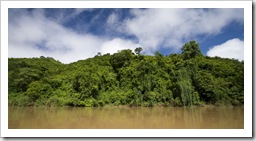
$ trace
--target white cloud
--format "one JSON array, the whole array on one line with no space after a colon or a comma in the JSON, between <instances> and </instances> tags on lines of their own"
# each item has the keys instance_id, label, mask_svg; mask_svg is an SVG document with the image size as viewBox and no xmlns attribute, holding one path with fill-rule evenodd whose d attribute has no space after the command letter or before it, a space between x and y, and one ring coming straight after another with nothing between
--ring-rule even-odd
<instances>
[{"instance_id":1,"label":"white cloud","mask_svg":"<svg viewBox=\"0 0 256 141\"><path fill-rule=\"evenodd\" d=\"M56 21L51 20L46 18L41 10L37 10L32 13L34 14L29 14L23 11L22 14L16 17L12 17L12 19L9 23L9 38L8 57L30 57L49 56L54 58L64 63L68 63L84 59L95 56L98 52L107 53L111 53L111 54L123 49L130 49L134 50L137 46L136 44L131 41L118 38L112 39L108 39L103 37L99 37L89 34L79 34L71 30L64 27Z\"/></svg>"},{"instance_id":2,"label":"white cloud","mask_svg":"<svg viewBox=\"0 0 256 141\"><path fill-rule=\"evenodd\" d=\"M118 15L115 13L113 13L108 17L107 22L108 25L112 25L118 22Z\"/></svg>"},{"instance_id":3,"label":"white cloud","mask_svg":"<svg viewBox=\"0 0 256 141\"><path fill-rule=\"evenodd\" d=\"M221 32L222 28L226 26L233 21L243 22L243 9L212 9L208 10L202 9L148 9L144 10L140 9L133 9L132 13L135 18L127 19L123 25L122 24L124 33L128 33L136 36L139 40L139 42L147 53L158 50L162 46L168 47L177 50L181 48L184 43L196 38L200 35L206 34L207 35L217 34Z\"/></svg>"},{"instance_id":4,"label":"white cloud","mask_svg":"<svg viewBox=\"0 0 256 141\"><path fill-rule=\"evenodd\" d=\"M56 22L50 20L45 17L39 11L31 15L27 14L21 15L18 17L13 18L13 20L9 22L9 38L8 57L29 57L50 56L54 58L59 60L64 63L68 63L94 56L97 52L99 47L104 41L104 39L99 38L95 36L88 34L79 34L66 28L65 28ZM44 47L38 47L43 46Z\"/></svg>"},{"instance_id":5,"label":"white cloud","mask_svg":"<svg viewBox=\"0 0 256 141\"><path fill-rule=\"evenodd\" d=\"M83 12L90 12L94 10L93 8L79 8L73 9L59 8L55 8L57 9L52 9L52 11L51 11L44 9L36 9L33 11L41 10L44 14L45 15L47 14L49 19L58 23L63 23L67 22L71 20L77 16Z\"/></svg>"},{"instance_id":6,"label":"white cloud","mask_svg":"<svg viewBox=\"0 0 256 141\"><path fill-rule=\"evenodd\" d=\"M80 34L73 30L67 28L62 25L62 23L73 19L73 17L78 16L81 12L93 10L94 9L75 9L70 13L64 9L57 12L53 12L54 15L48 18L45 9L36 9L29 13L26 9L10 9L9 12L8 36L9 41L8 54L9 57L29 57L50 56L64 63L68 63L95 56L97 52L108 53L114 53L122 49L134 49L139 46L143 47L143 52L147 54L152 54L161 47L165 47L176 50L179 50L185 42L196 38L200 35L204 35L219 34L223 28L233 21L243 22L243 9L213 9L209 10L195 9L157 9L132 9L131 11L133 18L126 18L122 21L120 21L123 15L118 12L110 14L106 22L106 31L110 37L96 36L88 33ZM137 38L139 42L135 41L132 39L126 39L116 36L118 34L132 35ZM91 22L85 24L95 24L92 22L99 18L99 13L93 17Z\"/></svg>"},{"instance_id":7,"label":"white cloud","mask_svg":"<svg viewBox=\"0 0 256 141\"><path fill-rule=\"evenodd\" d=\"M209 49L207 53L207 57L208 56L214 57L217 56L224 58L228 58L232 59L232 58L240 60L244 60L244 42L237 38L235 38L230 40L229 40L222 44L218 45L217 45Z\"/></svg>"},{"instance_id":8,"label":"white cloud","mask_svg":"<svg viewBox=\"0 0 256 141\"><path fill-rule=\"evenodd\" d=\"M135 48L141 46L137 44L136 44L131 41L123 40L119 38L116 38L110 41L108 41L102 44L100 52L104 54L108 53L112 54L117 52L118 50L131 49L133 52Z\"/></svg>"}]
</instances>

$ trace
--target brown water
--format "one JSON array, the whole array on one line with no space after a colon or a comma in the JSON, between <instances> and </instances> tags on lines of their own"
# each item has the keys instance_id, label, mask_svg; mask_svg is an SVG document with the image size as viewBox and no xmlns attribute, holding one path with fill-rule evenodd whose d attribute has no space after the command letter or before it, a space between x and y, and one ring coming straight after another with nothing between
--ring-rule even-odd
<instances>
[{"instance_id":1,"label":"brown water","mask_svg":"<svg viewBox=\"0 0 256 141\"><path fill-rule=\"evenodd\" d=\"M117 107L95 108L73 108L69 107L57 108L41 108L29 107L25 108L17 107L9 107L8 118L9 119L8 123L9 129L17 128L32 129L64 129L62 128L71 129L108 129L122 128L129 129L167 129L192 129L196 128L203 129L209 128L210 129L216 129L225 128L229 129L236 128L244 128L244 111L243 107L228 107L223 108L217 107L195 107L191 108L175 107L160 107L150 108L138 107L134 108L126 107Z\"/></svg>"}]
</instances>

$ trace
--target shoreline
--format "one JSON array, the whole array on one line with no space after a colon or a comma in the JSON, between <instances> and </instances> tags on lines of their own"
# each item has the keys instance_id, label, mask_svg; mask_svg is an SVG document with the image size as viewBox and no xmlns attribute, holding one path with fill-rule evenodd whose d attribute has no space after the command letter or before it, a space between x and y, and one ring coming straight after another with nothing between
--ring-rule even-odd
<instances>
[{"instance_id":1,"label":"shoreline","mask_svg":"<svg viewBox=\"0 0 256 141\"><path fill-rule=\"evenodd\" d=\"M8 105L8 108L11 107L29 108L225 108L240 107L244 107L244 105L235 105L237 106L231 105L221 105L223 106L208 104L204 104L206 105L202 105L194 106L196 105L190 106L164 106L160 105L148 106L135 106L123 105L115 106L117 105L112 105L96 106L89 107L83 106L16 106Z\"/></svg>"}]
</instances>

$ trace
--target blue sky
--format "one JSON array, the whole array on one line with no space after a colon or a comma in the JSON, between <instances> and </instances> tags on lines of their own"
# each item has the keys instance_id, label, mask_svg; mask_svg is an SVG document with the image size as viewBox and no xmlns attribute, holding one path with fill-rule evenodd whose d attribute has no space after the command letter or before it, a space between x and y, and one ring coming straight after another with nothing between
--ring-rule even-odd
<instances>
[{"instance_id":1,"label":"blue sky","mask_svg":"<svg viewBox=\"0 0 256 141\"><path fill-rule=\"evenodd\" d=\"M80 9L61 9L63 8L51 9L48 8L44 9L9 9L8 14L8 57L36 57L45 56L52 57L64 63L68 63L88 58L93 57L99 52L103 54L108 53L112 54L123 49L129 49L133 50L139 46L143 48L143 54L149 55L153 55L156 50L165 55L182 52L180 50L183 45L191 40L198 41L203 54L209 56L218 56L226 58L234 58L239 60L243 60L244 44L244 13L243 9L229 9L231 8L217 9L159 9L155 8L151 9L124 9L120 8L110 9Z\"/></svg>"}]
</instances>

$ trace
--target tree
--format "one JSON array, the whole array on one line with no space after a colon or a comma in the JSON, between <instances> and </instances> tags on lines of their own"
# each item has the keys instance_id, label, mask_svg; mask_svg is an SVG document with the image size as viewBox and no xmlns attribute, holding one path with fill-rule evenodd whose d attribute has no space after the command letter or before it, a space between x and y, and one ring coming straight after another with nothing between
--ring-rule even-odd
<instances>
[{"instance_id":1,"label":"tree","mask_svg":"<svg viewBox=\"0 0 256 141\"><path fill-rule=\"evenodd\" d=\"M201 51L199 47L199 43L198 43L193 40L187 43L182 47L182 51L183 59L185 60L189 59L194 58L197 56L202 56L202 55Z\"/></svg>"},{"instance_id":2,"label":"tree","mask_svg":"<svg viewBox=\"0 0 256 141\"><path fill-rule=\"evenodd\" d=\"M137 56L129 49L120 51L112 55L106 54L87 59L74 62L70 64L63 64L51 58L8 58L8 104L18 106L83 106L90 107L94 106L115 105L146 106L152 106L156 105L167 106L190 106L204 104L213 104L218 106L233 105L244 105L244 63L233 59L225 59L218 57L203 57L199 48L198 43L191 41L183 46L182 50L182 54L173 54L169 56L164 56L157 51L154 56L142 55L140 53L142 49L136 49Z\"/></svg>"},{"instance_id":3,"label":"tree","mask_svg":"<svg viewBox=\"0 0 256 141\"><path fill-rule=\"evenodd\" d=\"M102 54L103 53L99 52L98 51L97 56L102 56Z\"/></svg>"},{"instance_id":4,"label":"tree","mask_svg":"<svg viewBox=\"0 0 256 141\"><path fill-rule=\"evenodd\" d=\"M125 63L126 62L128 62L132 59L133 55L132 50L126 49L128 50L123 50L118 52L118 53L113 54L110 59L110 62L114 70L117 72L118 69L122 67Z\"/></svg>"},{"instance_id":5,"label":"tree","mask_svg":"<svg viewBox=\"0 0 256 141\"><path fill-rule=\"evenodd\" d=\"M135 53L138 55L140 55L140 54L143 49L140 47L139 47L135 49Z\"/></svg>"}]
</instances>

